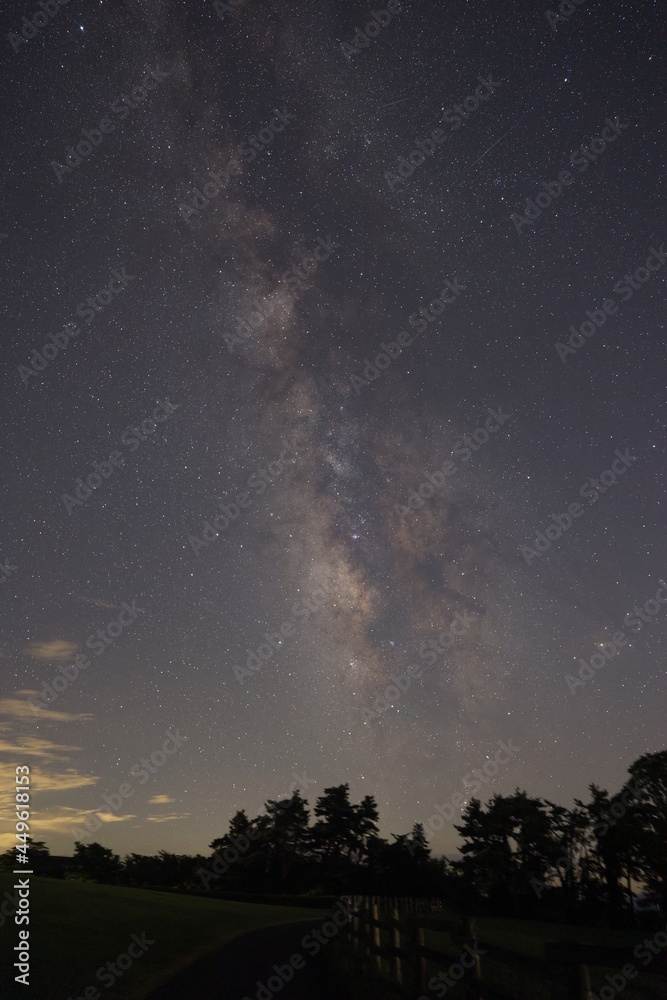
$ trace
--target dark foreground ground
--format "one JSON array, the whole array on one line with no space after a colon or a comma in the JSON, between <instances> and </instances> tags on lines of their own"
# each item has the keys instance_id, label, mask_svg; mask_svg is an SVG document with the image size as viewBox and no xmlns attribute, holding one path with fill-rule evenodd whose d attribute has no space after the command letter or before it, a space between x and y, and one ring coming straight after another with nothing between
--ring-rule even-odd
<instances>
[{"instance_id":1,"label":"dark foreground ground","mask_svg":"<svg viewBox=\"0 0 667 1000\"><path fill-rule=\"evenodd\" d=\"M347 1000L331 981L331 970L325 963L321 954L314 956L304 949L300 942L306 933L321 926L321 922L309 921L267 928L244 934L211 955L199 960L164 986L150 994L149 1000L241 1000L269 1000L269 997L279 996L281 1000ZM294 972L294 977L277 992L265 987L268 979L277 976L272 965L285 966L295 953L302 954L306 966ZM265 989L261 991L258 979Z\"/></svg>"}]
</instances>

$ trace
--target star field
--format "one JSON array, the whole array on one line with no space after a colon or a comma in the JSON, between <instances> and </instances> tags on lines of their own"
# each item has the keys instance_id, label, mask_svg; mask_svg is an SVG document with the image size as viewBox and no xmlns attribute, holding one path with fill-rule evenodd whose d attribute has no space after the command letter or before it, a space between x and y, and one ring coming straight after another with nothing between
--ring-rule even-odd
<instances>
[{"instance_id":1,"label":"star field","mask_svg":"<svg viewBox=\"0 0 667 1000\"><path fill-rule=\"evenodd\" d=\"M573 695L564 679L656 591L665 572L664 264L626 298L614 288L664 245L664 72L657 3L585 4L553 31L542 7L522 1L505 10L475 2L407 4L349 60L342 49L371 16L369 5L245 1L220 17L211 2L99 2L76 10L66 7L17 51L5 40L1 230L4 434L0 558L15 567L2 584L0 763L7 775L21 762L33 768L35 836L61 855L73 851L72 828L175 728L186 742L121 814L109 815L98 839L116 852L203 852L238 808L253 813L286 791L295 770L314 779L310 805L325 787L350 781L352 799L376 795L383 836L407 832L488 758L497 741L512 739L522 749L489 786L489 794L520 788L568 805L591 781L616 790L631 760L664 744L666 613L658 614L597 677ZM143 609L49 706L36 713L29 705L101 628L118 619L125 602ZM521 550L578 499L583 515L528 562ZM555 348L611 297L619 307L563 361ZM634 460L592 503L579 490L628 449ZM575 177L532 221L512 221L564 169ZM601 134L609 118L624 127L579 171L569 158ZM364 714L413 663L422 672L373 719ZM462 617L467 626L431 664L421 652ZM64 501L107 460L112 471L71 510ZM261 667L238 679L251 654L291 623ZM106 117L115 124L86 155L66 157ZM459 837L449 823L431 844L436 853L455 853ZM50 360L43 347L70 322L80 328ZM175 408L150 431L141 428L165 399ZM447 461L454 467L439 486L418 490ZM0 15L4 38L21 27L12 9ZM492 411L509 415L500 427L477 435ZM206 196L211 173L226 177L225 188ZM374 361L391 342L400 352L374 368ZM132 276L107 297L114 271ZM432 151L408 158L437 129ZM133 89L151 79L157 83L137 102Z\"/></svg>"}]
</instances>

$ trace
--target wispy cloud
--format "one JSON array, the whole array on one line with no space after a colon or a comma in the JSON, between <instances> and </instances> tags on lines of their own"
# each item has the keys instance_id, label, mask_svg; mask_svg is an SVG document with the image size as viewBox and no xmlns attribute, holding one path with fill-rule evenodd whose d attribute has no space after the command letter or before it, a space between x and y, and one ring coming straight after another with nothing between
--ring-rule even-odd
<instances>
[{"instance_id":1,"label":"wispy cloud","mask_svg":"<svg viewBox=\"0 0 667 1000\"><path fill-rule=\"evenodd\" d=\"M99 818L101 822L105 823L126 822L132 819L136 819L137 818L136 814L119 815L114 813L95 811L94 814ZM90 813L86 814L90 816Z\"/></svg>"},{"instance_id":2,"label":"wispy cloud","mask_svg":"<svg viewBox=\"0 0 667 1000\"><path fill-rule=\"evenodd\" d=\"M149 804L165 804L172 803L176 800L172 798L165 794L156 794L149 799Z\"/></svg>"},{"instance_id":3,"label":"wispy cloud","mask_svg":"<svg viewBox=\"0 0 667 1000\"><path fill-rule=\"evenodd\" d=\"M48 641L33 641L27 644L22 650L23 653L34 658L50 661L63 662L69 660L79 647L80 644L60 639L56 639Z\"/></svg>"},{"instance_id":4,"label":"wispy cloud","mask_svg":"<svg viewBox=\"0 0 667 1000\"><path fill-rule=\"evenodd\" d=\"M33 810L31 814L30 835L35 840L46 840L50 834L60 835L72 841L72 828L78 826L83 828L87 817L91 815L91 810L62 806L45 810ZM16 845L15 834L0 832L0 853ZM111 822L126 821L137 818L130 815L121 817L110 813L94 813L103 822ZM0 804L0 815L3 809Z\"/></svg>"},{"instance_id":5,"label":"wispy cloud","mask_svg":"<svg viewBox=\"0 0 667 1000\"><path fill-rule=\"evenodd\" d=\"M148 816L146 821L159 823L166 822L188 818L192 814L188 813L183 814L174 814L163 816Z\"/></svg>"},{"instance_id":6,"label":"wispy cloud","mask_svg":"<svg viewBox=\"0 0 667 1000\"><path fill-rule=\"evenodd\" d=\"M42 799L42 792L62 793L85 787L94 786L99 780L99 776L78 774L73 768L62 771L45 769L31 764L30 774L32 795L30 825L30 835L35 840L44 840L48 834L53 833L64 835L70 838L72 825L84 823L88 811L61 805L42 809L37 805ZM16 761L22 758L14 756L11 762L0 761L0 852L16 845L15 833L11 831L10 819L14 811L14 785ZM0 746L0 752L4 752L6 748Z\"/></svg>"},{"instance_id":7,"label":"wispy cloud","mask_svg":"<svg viewBox=\"0 0 667 1000\"><path fill-rule=\"evenodd\" d=\"M30 770L31 809L30 834L36 840L43 840L50 834L60 834L71 838L72 824L84 822L87 811L62 805L43 807L45 793L68 795L78 789L95 786L100 779L97 775L79 773L70 763L71 757L82 749L78 746L54 741L43 734L26 733L25 722L29 716L35 721L29 699L39 693L28 689L22 689L9 698L0 699L0 851L16 845L16 838L12 830L15 804L14 788L17 765L28 765ZM44 731L47 727L42 725L46 720L50 723L81 721L93 717L84 713L78 714L47 711L40 714L40 725Z\"/></svg>"},{"instance_id":8,"label":"wispy cloud","mask_svg":"<svg viewBox=\"0 0 667 1000\"><path fill-rule=\"evenodd\" d=\"M40 759L43 763L66 760L71 753L79 751L81 747L59 744L42 737L29 736L19 741L0 737L0 754L8 755L10 759L21 760L21 758L30 757ZM35 765L30 764L31 772Z\"/></svg>"},{"instance_id":9,"label":"wispy cloud","mask_svg":"<svg viewBox=\"0 0 667 1000\"><path fill-rule=\"evenodd\" d=\"M101 607L112 609L121 609L122 605L118 605L100 598L92 598L81 594L76 595L76 599L82 602Z\"/></svg>"},{"instance_id":10,"label":"wispy cloud","mask_svg":"<svg viewBox=\"0 0 667 1000\"><path fill-rule=\"evenodd\" d=\"M28 699L40 697L40 692L33 690L16 691L14 697L0 699L0 716L15 721L29 718L35 720L35 710ZM88 713L78 713L74 714L45 708L39 710L39 723L47 721L56 722L63 722L82 721L94 717ZM0 724L0 730L8 730L12 724Z\"/></svg>"},{"instance_id":11,"label":"wispy cloud","mask_svg":"<svg viewBox=\"0 0 667 1000\"><path fill-rule=\"evenodd\" d=\"M38 766L31 766L31 786L33 795L49 792L57 792L95 785L99 780L99 776L79 773L73 768L68 768L63 771L57 771L49 772ZM6 761L0 761L0 810L3 804L11 804L13 810L14 797L15 763ZM2 745L0 752L5 752L6 748Z\"/></svg>"},{"instance_id":12,"label":"wispy cloud","mask_svg":"<svg viewBox=\"0 0 667 1000\"><path fill-rule=\"evenodd\" d=\"M35 810L31 811L30 835L35 840L44 840L46 835L50 833L63 834L71 838L71 827L76 822L83 823L86 815L80 810L61 806L59 809L39 811ZM16 846L16 839L15 834L0 832L0 851L4 851L10 847Z\"/></svg>"}]
</instances>

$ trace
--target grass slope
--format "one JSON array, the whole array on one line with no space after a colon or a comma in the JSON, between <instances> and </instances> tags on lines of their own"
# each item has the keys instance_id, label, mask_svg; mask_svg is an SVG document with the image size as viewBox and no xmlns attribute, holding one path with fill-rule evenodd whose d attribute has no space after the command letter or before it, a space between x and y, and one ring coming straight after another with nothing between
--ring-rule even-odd
<instances>
[{"instance_id":1,"label":"grass slope","mask_svg":"<svg viewBox=\"0 0 667 1000\"><path fill-rule=\"evenodd\" d=\"M655 931L621 930L575 926L527 920L480 917L477 921L477 933L479 939L534 958L545 958L545 942L571 941L580 943L632 949L646 938L652 939ZM501 964L482 959L483 978L491 984L506 988L518 998L533 1000L537 984L531 975L520 970L511 970ZM667 1000L667 983L637 960L635 964L638 972L637 978L630 982L624 992L624 1000ZM460 951L445 933L426 930L425 944L447 952L455 962ZM606 983L605 974L616 975L621 969L590 966L591 987L596 994ZM546 984L542 984L541 997L546 1000L559 994ZM452 1000L465 994L449 990ZM429 966L429 974L433 976L439 969Z\"/></svg>"},{"instance_id":2,"label":"grass slope","mask_svg":"<svg viewBox=\"0 0 667 1000\"><path fill-rule=\"evenodd\" d=\"M243 932L266 926L328 916L325 910L242 903L145 890L120 888L75 881L47 879L33 876L31 880L29 939L31 956L30 988L15 982L14 947L18 942L18 929L11 916L0 926L0 996L5 1000L21 997L31 1000L64 1000L85 997L86 987L97 986L100 998L138 1000L201 954L211 950ZM143 931L154 943L110 987L95 977L97 970L126 951L134 933L141 937ZM13 876L1 874L0 879L0 901L6 891L12 892Z\"/></svg>"}]
</instances>

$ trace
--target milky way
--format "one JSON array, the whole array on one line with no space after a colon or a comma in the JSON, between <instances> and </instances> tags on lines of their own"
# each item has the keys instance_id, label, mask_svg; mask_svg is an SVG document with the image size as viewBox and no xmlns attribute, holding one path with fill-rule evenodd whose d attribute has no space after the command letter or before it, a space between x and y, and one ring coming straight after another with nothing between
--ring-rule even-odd
<instances>
[{"instance_id":1,"label":"milky way","mask_svg":"<svg viewBox=\"0 0 667 1000\"><path fill-rule=\"evenodd\" d=\"M663 748L665 623L658 617L585 689L573 695L564 678L652 592L665 571L662 450L665 437L663 358L664 266L623 297L613 287L662 245L660 161L663 108L657 10L652 4L584 5L560 22L523 0L504 12L478 2L406 4L354 54L347 48L372 15L363 3L188 4L134 0L121 7L104 1L81 10L65 7L33 40L5 48L0 249L7 267L3 293L5 458L0 557L10 565L2 591L2 769L32 764L36 834L56 853L71 853L74 826L176 727L186 742L123 813L105 812L99 840L118 851L204 851L239 807L254 812L286 790L296 769L315 780L310 805L326 786L350 781L353 798L376 794L385 837L424 819L507 739L522 748L489 786L489 794L521 788L567 805L593 781L616 790L636 756ZM540 553L521 554L613 460L617 449L637 459ZM30 704L133 600L142 610L43 710ZM556 348L612 295L620 305L564 359ZM124 459L77 505L62 502L75 491L115 449ZM437 853L457 850L451 823L432 840ZM79 328L56 352L43 348L68 322ZM152 411L166 399L175 409L149 430ZM124 268L132 280L106 295L113 272ZM18 14L2 13L4 33L21 31ZM569 168L575 180L554 195L558 174ZM122 437L133 426L141 432L134 449ZM516 224L539 191L532 220Z\"/></svg>"}]
</instances>

